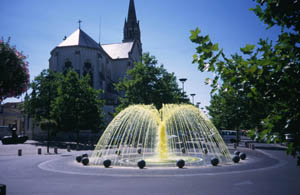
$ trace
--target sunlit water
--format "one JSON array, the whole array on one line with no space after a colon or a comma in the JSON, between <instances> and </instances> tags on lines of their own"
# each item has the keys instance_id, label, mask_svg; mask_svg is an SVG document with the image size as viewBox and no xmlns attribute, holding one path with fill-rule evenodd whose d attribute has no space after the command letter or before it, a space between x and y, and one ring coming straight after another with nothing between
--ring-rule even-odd
<instances>
[{"instance_id":1,"label":"sunlit water","mask_svg":"<svg viewBox=\"0 0 300 195\"><path fill-rule=\"evenodd\" d=\"M91 156L91 164L96 165L102 165L103 161L107 159L111 160L113 166L136 166L137 160L145 159L147 166L175 166L177 160L181 159L185 160L187 165L196 166L208 165L212 157L218 158L221 164L231 161L229 152L219 133L210 120L198 109L192 105L181 105L167 104L159 111L152 106L148 105L135 105L127 108L118 114L108 126L98 142L96 147Z\"/></svg>"}]
</instances>

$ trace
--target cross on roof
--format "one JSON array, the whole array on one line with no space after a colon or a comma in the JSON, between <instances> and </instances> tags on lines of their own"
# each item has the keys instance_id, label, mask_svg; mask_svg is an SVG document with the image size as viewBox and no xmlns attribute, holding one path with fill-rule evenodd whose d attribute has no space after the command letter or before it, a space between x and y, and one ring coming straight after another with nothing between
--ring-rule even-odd
<instances>
[{"instance_id":1,"label":"cross on roof","mask_svg":"<svg viewBox=\"0 0 300 195\"><path fill-rule=\"evenodd\" d=\"M81 22L83 21L80 20L78 21L79 25L79 29L81 29Z\"/></svg>"}]
</instances>

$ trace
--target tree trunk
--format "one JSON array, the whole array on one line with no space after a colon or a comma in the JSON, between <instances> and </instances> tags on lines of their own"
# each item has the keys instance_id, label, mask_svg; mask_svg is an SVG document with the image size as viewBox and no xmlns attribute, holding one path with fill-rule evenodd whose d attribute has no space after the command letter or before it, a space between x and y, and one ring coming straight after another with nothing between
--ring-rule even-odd
<instances>
[{"instance_id":1,"label":"tree trunk","mask_svg":"<svg viewBox=\"0 0 300 195\"><path fill-rule=\"evenodd\" d=\"M50 129L48 129L48 133L47 146L47 153L49 154L51 152L49 152L50 138Z\"/></svg>"},{"instance_id":2,"label":"tree trunk","mask_svg":"<svg viewBox=\"0 0 300 195\"><path fill-rule=\"evenodd\" d=\"M239 129L236 128L236 145L239 146Z\"/></svg>"},{"instance_id":3,"label":"tree trunk","mask_svg":"<svg viewBox=\"0 0 300 195\"><path fill-rule=\"evenodd\" d=\"M79 150L79 130L77 128L76 132L77 130L77 150Z\"/></svg>"}]
</instances>

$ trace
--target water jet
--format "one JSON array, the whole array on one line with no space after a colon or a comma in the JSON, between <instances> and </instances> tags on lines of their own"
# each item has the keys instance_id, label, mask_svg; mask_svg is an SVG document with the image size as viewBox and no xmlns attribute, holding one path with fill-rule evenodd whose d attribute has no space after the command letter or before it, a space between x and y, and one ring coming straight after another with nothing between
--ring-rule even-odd
<instances>
[{"instance_id":1,"label":"water jet","mask_svg":"<svg viewBox=\"0 0 300 195\"><path fill-rule=\"evenodd\" d=\"M172 167L176 166L176 162L181 159L185 161L185 166L211 166L211 158L217 158L221 164L231 162L231 157L228 149L218 131L205 114L193 105L179 104L181 105L169 104L165 104L159 112L153 105L136 105L130 106L119 113L108 126L99 140L90 158L90 165L102 165L106 159L110 159L113 166L130 167L135 167L140 159L144 159L148 167Z\"/></svg>"}]
</instances>

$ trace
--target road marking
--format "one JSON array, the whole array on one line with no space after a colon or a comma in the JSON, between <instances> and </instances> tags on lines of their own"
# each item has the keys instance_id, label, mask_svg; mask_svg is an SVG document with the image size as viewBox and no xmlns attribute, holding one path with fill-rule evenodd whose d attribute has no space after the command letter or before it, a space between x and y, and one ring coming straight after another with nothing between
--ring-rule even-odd
<instances>
[{"instance_id":1,"label":"road marking","mask_svg":"<svg viewBox=\"0 0 300 195\"><path fill-rule=\"evenodd\" d=\"M234 186L248 185L252 185L254 183L248 180L247 181L239 182L240 183L235 183Z\"/></svg>"}]
</instances>

